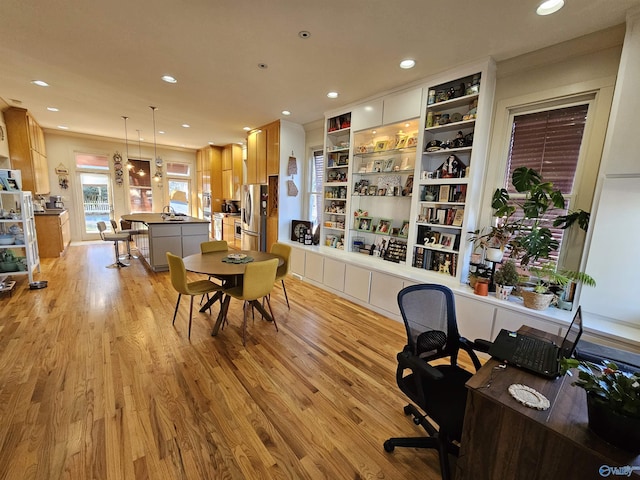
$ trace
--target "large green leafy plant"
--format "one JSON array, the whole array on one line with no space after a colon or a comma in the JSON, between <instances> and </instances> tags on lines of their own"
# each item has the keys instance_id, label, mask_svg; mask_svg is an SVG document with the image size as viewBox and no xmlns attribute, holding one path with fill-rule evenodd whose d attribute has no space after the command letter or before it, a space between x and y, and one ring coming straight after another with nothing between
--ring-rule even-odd
<instances>
[{"instance_id":1,"label":"large green leafy plant","mask_svg":"<svg viewBox=\"0 0 640 480\"><path fill-rule=\"evenodd\" d=\"M513 198L506 188L497 188L492 197L492 206L495 216L501 218L501 222L489 234L499 235L500 238L509 237L507 245L511 250L510 257L519 259L522 266L526 266L541 259L546 259L559 247L559 243L552 235L551 226L566 229L577 223L584 231L588 228L590 213L583 210L569 212L565 215L555 215L551 212L554 208L564 210L566 206L563 194L550 182L544 181L540 173L527 167L519 167L512 173L512 183L518 195Z\"/></svg>"}]
</instances>

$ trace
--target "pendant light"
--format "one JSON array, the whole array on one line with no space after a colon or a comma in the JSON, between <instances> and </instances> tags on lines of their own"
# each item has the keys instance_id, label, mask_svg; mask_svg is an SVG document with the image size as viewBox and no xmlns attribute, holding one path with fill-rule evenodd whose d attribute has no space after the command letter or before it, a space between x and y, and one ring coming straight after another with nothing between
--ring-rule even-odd
<instances>
[{"instance_id":1,"label":"pendant light","mask_svg":"<svg viewBox=\"0 0 640 480\"><path fill-rule=\"evenodd\" d=\"M140 130L138 129L137 131L138 135L139 154L139 158L140 162L142 160L141 151L141 141ZM140 170L136 173L140 176L144 176L145 174L144 170L141 167Z\"/></svg>"},{"instance_id":2,"label":"pendant light","mask_svg":"<svg viewBox=\"0 0 640 480\"><path fill-rule=\"evenodd\" d=\"M162 173L162 160L157 154L156 131L156 127L155 112L157 107L153 106L149 106L152 110L153 123L154 141L154 160L156 168L156 171L154 175L154 181L157 182L159 186L163 186L159 182L161 181L163 176Z\"/></svg>"},{"instance_id":3,"label":"pendant light","mask_svg":"<svg viewBox=\"0 0 640 480\"><path fill-rule=\"evenodd\" d=\"M127 123L128 117L126 116L121 116L124 120L125 128L125 137L126 155L127 159L126 164L127 169L129 170L133 169L133 165L130 161L128 146L128 140Z\"/></svg>"}]
</instances>

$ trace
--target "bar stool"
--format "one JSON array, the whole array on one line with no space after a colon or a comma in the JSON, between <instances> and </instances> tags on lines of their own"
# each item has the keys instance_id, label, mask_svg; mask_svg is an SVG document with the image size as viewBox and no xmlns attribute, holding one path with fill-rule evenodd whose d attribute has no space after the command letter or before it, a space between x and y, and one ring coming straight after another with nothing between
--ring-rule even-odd
<instances>
[{"instance_id":1,"label":"bar stool","mask_svg":"<svg viewBox=\"0 0 640 480\"><path fill-rule=\"evenodd\" d=\"M107 266L107 268L120 268L130 266L120 261L119 246L119 242L124 242L128 243L129 239L129 234L119 233L105 233L107 228L104 221L97 222L97 227L99 231L102 241L107 241L114 242L115 256L115 263L111 265Z\"/></svg>"},{"instance_id":2,"label":"bar stool","mask_svg":"<svg viewBox=\"0 0 640 480\"><path fill-rule=\"evenodd\" d=\"M130 236L127 242L127 258L131 259L132 258L136 259L139 257L131 254L131 249L130 244L132 239L131 236L137 234L139 231L132 229L128 229L122 228L118 233L118 226L115 220L111 219L110 222L112 227L113 233L126 234ZM125 222L121 219L121 225Z\"/></svg>"}]
</instances>

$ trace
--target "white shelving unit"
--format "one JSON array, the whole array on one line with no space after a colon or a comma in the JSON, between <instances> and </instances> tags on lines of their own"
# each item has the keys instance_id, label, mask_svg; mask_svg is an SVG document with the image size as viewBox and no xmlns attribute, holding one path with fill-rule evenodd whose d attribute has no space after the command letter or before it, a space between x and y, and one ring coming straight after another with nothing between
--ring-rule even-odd
<instances>
[{"instance_id":1,"label":"white shelving unit","mask_svg":"<svg viewBox=\"0 0 640 480\"><path fill-rule=\"evenodd\" d=\"M11 276L28 275L29 282L33 282L33 273L40 270L40 265L31 192L0 190L0 238L6 239L0 246L0 282L4 282L7 277Z\"/></svg>"}]
</instances>

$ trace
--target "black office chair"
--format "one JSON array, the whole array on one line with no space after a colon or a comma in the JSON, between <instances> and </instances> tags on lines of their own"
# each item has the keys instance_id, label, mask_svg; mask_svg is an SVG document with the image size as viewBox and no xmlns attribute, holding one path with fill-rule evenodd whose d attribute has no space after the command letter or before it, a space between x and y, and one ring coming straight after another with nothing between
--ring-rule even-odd
<instances>
[{"instance_id":1,"label":"black office chair","mask_svg":"<svg viewBox=\"0 0 640 480\"><path fill-rule=\"evenodd\" d=\"M407 287L398 293L398 302L407 332L408 343L397 356L398 363L396 378L399 388L417 407L411 404L404 407L404 414L413 416L414 423L423 427L427 431L428 437L406 438L390 438L383 443L385 451L392 452L396 446L434 449L438 450L442 479L450 479L449 453L458 456L459 450L457 443L461 438L467 391L464 383L474 374L458 366L457 362L459 350L462 349L468 353L477 371L481 364L474 350L485 350L486 344L477 345L460 336L457 326L453 293L448 287L434 284L421 284ZM448 362L433 365L427 362L448 357Z\"/></svg>"}]
</instances>

